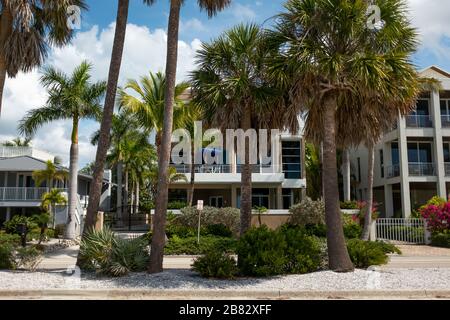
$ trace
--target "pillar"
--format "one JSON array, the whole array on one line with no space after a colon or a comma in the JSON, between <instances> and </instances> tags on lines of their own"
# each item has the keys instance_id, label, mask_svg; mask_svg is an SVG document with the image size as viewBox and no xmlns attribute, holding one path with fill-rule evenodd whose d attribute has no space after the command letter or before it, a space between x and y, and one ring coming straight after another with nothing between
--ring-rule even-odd
<instances>
[{"instance_id":1,"label":"pillar","mask_svg":"<svg viewBox=\"0 0 450 320\"><path fill-rule=\"evenodd\" d=\"M283 208L283 200L282 191L282 187L281 185L276 188L277 205L277 209L282 210Z\"/></svg>"},{"instance_id":2,"label":"pillar","mask_svg":"<svg viewBox=\"0 0 450 320\"><path fill-rule=\"evenodd\" d=\"M438 91L434 90L431 93L431 112L433 119L434 143L434 157L435 173L438 179L437 184L437 193L441 198L447 199L446 191L445 176L445 169L443 149L443 142L441 128L440 100Z\"/></svg>"},{"instance_id":3,"label":"pillar","mask_svg":"<svg viewBox=\"0 0 450 320\"><path fill-rule=\"evenodd\" d=\"M406 122L404 117L401 117L399 123L399 147L400 163L401 193L402 205L403 217L410 217L411 213L410 188L409 181L409 166L407 145L406 126Z\"/></svg>"},{"instance_id":4,"label":"pillar","mask_svg":"<svg viewBox=\"0 0 450 320\"><path fill-rule=\"evenodd\" d=\"M11 218L11 209L12 208L8 207L6 209L6 221L9 221Z\"/></svg>"},{"instance_id":5,"label":"pillar","mask_svg":"<svg viewBox=\"0 0 450 320\"><path fill-rule=\"evenodd\" d=\"M386 217L388 218L394 216L393 207L393 196L392 185L390 184L385 184L384 188L385 208Z\"/></svg>"},{"instance_id":6,"label":"pillar","mask_svg":"<svg viewBox=\"0 0 450 320\"><path fill-rule=\"evenodd\" d=\"M237 190L236 185L232 185L231 188L231 207L236 208L237 208Z\"/></svg>"},{"instance_id":7,"label":"pillar","mask_svg":"<svg viewBox=\"0 0 450 320\"><path fill-rule=\"evenodd\" d=\"M343 184L344 201L350 201L351 199L351 186L350 179L351 181L350 172L350 157L349 150L345 149L343 152L342 166Z\"/></svg>"}]
</instances>

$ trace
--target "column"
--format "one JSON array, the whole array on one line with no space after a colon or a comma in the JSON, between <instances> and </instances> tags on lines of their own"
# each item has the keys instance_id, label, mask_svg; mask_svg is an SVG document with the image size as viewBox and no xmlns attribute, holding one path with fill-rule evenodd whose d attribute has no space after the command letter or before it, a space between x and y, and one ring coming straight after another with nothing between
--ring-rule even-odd
<instances>
[{"instance_id":1,"label":"column","mask_svg":"<svg viewBox=\"0 0 450 320\"><path fill-rule=\"evenodd\" d=\"M231 188L231 207L236 208L237 208L237 190L236 185L232 185Z\"/></svg>"},{"instance_id":2,"label":"column","mask_svg":"<svg viewBox=\"0 0 450 320\"><path fill-rule=\"evenodd\" d=\"M386 217L388 218L394 216L393 207L393 200L392 185L390 184L385 184L384 188L385 208Z\"/></svg>"},{"instance_id":3,"label":"column","mask_svg":"<svg viewBox=\"0 0 450 320\"><path fill-rule=\"evenodd\" d=\"M276 188L277 205L277 209L282 210L283 208L283 198L282 191L282 187L281 185Z\"/></svg>"},{"instance_id":4,"label":"column","mask_svg":"<svg viewBox=\"0 0 450 320\"><path fill-rule=\"evenodd\" d=\"M343 184L344 201L350 201L351 199L351 190L350 179L351 181L350 172L350 158L349 149L345 149L343 152L342 164Z\"/></svg>"},{"instance_id":5,"label":"column","mask_svg":"<svg viewBox=\"0 0 450 320\"><path fill-rule=\"evenodd\" d=\"M404 117L401 117L399 123L399 144L400 166L401 190L402 207L403 215L406 218L411 215L410 188L409 181L409 168L407 144L406 127L406 122Z\"/></svg>"},{"instance_id":6,"label":"column","mask_svg":"<svg viewBox=\"0 0 450 320\"><path fill-rule=\"evenodd\" d=\"M6 221L9 221L11 218L11 209L12 208L8 207L6 209Z\"/></svg>"},{"instance_id":7,"label":"column","mask_svg":"<svg viewBox=\"0 0 450 320\"><path fill-rule=\"evenodd\" d=\"M431 93L431 111L433 119L434 137L434 157L435 173L438 179L437 186L437 193L441 198L447 199L446 191L445 176L445 170L443 150L443 142L441 128L440 100L438 91L433 90Z\"/></svg>"}]
</instances>

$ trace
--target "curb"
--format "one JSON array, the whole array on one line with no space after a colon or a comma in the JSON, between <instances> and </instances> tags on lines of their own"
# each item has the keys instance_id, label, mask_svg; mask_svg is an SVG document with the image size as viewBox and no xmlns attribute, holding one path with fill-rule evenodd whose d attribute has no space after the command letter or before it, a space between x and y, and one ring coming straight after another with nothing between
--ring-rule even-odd
<instances>
[{"instance_id":1,"label":"curb","mask_svg":"<svg viewBox=\"0 0 450 320\"><path fill-rule=\"evenodd\" d=\"M450 290L391 290L369 291L365 290L349 291L282 291L278 290L268 291L245 291L223 290L159 290L125 289L103 289L87 290L47 289L45 290L2 290L0 293L0 300L17 299L62 299L73 300L118 299L140 299L144 300L155 299L163 299L167 300L184 299L214 300L229 299L288 299L311 300L315 299L324 300L330 299L334 300L339 299L367 299L371 300L376 299L450 299Z\"/></svg>"}]
</instances>

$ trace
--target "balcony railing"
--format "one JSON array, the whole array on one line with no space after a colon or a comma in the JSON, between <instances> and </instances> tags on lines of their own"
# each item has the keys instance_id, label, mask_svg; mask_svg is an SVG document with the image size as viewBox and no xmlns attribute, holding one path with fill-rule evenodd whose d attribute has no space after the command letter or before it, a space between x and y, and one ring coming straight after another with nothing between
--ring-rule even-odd
<instances>
[{"instance_id":1,"label":"balcony railing","mask_svg":"<svg viewBox=\"0 0 450 320\"><path fill-rule=\"evenodd\" d=\"M441 126L444 128L450 128L450 115L441 115Z\"/></svg>"},{"instance_id":2,"label":"balcony railing","mask_svg":"<svg viewBox=\"0 0 450 320\"><path fill-rule=\"evenodd\" d=\"M408 167L410 176L434 176L435 174L435 167L434 163L409 163Z\"/></svg>"},{"instance_id":3,"label":"balcony railing","mask_svg":"<svg viewBox=\"0 0 450 320\"><path fill-rule=\"evenodd\" d=\"M400 165L396 164L397 165L394 165L386 167L386 174L387 178L392 178L401 176L400 175Z\"/></svg>"},{"instance_id":4,"label":"balcony railing","mask_svg":"<svg viewBox=\"0 0 450 320\"><path fill-rule=\"evenodd\" d=\"M0 189L0 201L40 201L45 193L50 190L47 188L33 188L11 187L4 187ZM61 189L62 192L67 192L67 189Z\"/></svg>"},{"instance_id":5,"label":"balcony railing","mask_svg":"<svg viewBox=\"0 0 450 320\"><path fill-rule=\"evenodd\" d=\"M406 117L406 125L407 127L418 128L431 128L433 125L432 120L430 115L409 115L407 116Z\"/></svg>"},{"instance_id":6,"label":"balcony railing","mask_svg":"<svg viewBox=\"0 0 450 320\"><path fill-rule=\"evenodd\" d=\"M445 174L446 176L450 176L450 163L448 162L447 161L444 165L445 169Z\"/></svg>"},{"instance_id":7,"label":"balcony railing","mask_svg":"<svg viewBox=\"0 0 450 320\"><path fill-rule=\"evenodd\" d=\"M222 173L233 173L233 165L195 165L195 173L221 174ZM264 165L251 165L252 173L260 173L265 174L276 173L280 173L280 166ZM191 172L191 166L182 164L183 165L171 165L176 169L178 173L182 173L187 174ZM243 165L236 165L236 173L241 173Z\"/></svg>"}]
</instances>

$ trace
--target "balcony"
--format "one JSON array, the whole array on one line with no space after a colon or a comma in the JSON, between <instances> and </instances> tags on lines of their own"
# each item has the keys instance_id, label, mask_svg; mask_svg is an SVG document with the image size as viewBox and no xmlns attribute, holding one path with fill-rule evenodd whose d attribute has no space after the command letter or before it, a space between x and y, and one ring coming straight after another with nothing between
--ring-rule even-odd
<instances>
[{"instance_id":1,"label":"balcony","mask_svg":"<svg viewBox=\"0 0 450 320\"><path fill-rule=\"evenodd\" d=\"M10 187L2 187L0 190L0 201L41 201L44 194L50 190L47 188L32 188ZM67 189L61 189L62 192L67 192Z\"/></svg>"},{"instance_id":2,"label":"balcony","mask_svg":"<svg viewBox=\"0 0 450 320\"><path fill-rule=\"evenodd\" d=\"M434 163L409 163L408 168L410 177L411 176L434 176L436 175L435 171L435 167Z\"/></svg>"},{"instance_id":3,"label":"balcony","mask_svg":"<svg viewBox=\"0 0 450 320\"><path fill-rule=\"evenodd\" d=\"M446 162L444 165L445 169L445 174L446 176L450 176L450 162Z\"/></svg>"},{"instance_id":4,"label":"balcony","mask_svg":"<svg viewBox=\"0 0 450 320\"><path fill-rule=\"evenodd\" d=\"M401 176L400 175L400 166L401 165L398 164L394 165L386 167L386 169L387 175L386 173L387 178L392 178Z\"/></svg>"},{"instance_id":5,"label":"balcony","mask_svg":"<svg viewBox=\"0 0 450 320\"><path fill-rule=\"evenodd\" d=\"M450 115L441 115L441 126L444 128L450 128Z\"/></svg>"},{"instance_id":6,"label":"balcony","mask_svg":"<svg viewBox=\"0 0 450 320\"><path fill-rule=\"evenodd\" d=\"M406 116L406 126L410 128L432 128L433 126L432 120L430 115L410 115Z\"/></svg>"},{"instance_id":7,"label":"balcony","mask_svg":"<svg viewBox=\"0 0 450 320\"><path fill-rule=\"evenodd\" d=\"M5 158L18 157L27 156L36 158L45 161L49 160L54 161L54 156L44 151L39 150L31 147L6 147L0 146L0 158Z\"/></svg>"},{"instance_id":8,"label":"balcony","mask_svg":"<svg viewBox=\"0 0 450 320\"><path fill-rule=\"evenodd\" d=\"M215 164L213 165L195 165L195 174L226 174L233 173L233 165L219 165ZM265 165L251 165L251 169L252 173L256 174L260 173L265 174L276 173L280 173L279 166ZM189 174L191 171L190 165L186 165L182 164L183 165L171 165L176 169L178 173ZM240 174L242 171L243 165L235 165L236 173Z\"/></svg>"}]
</instances>

